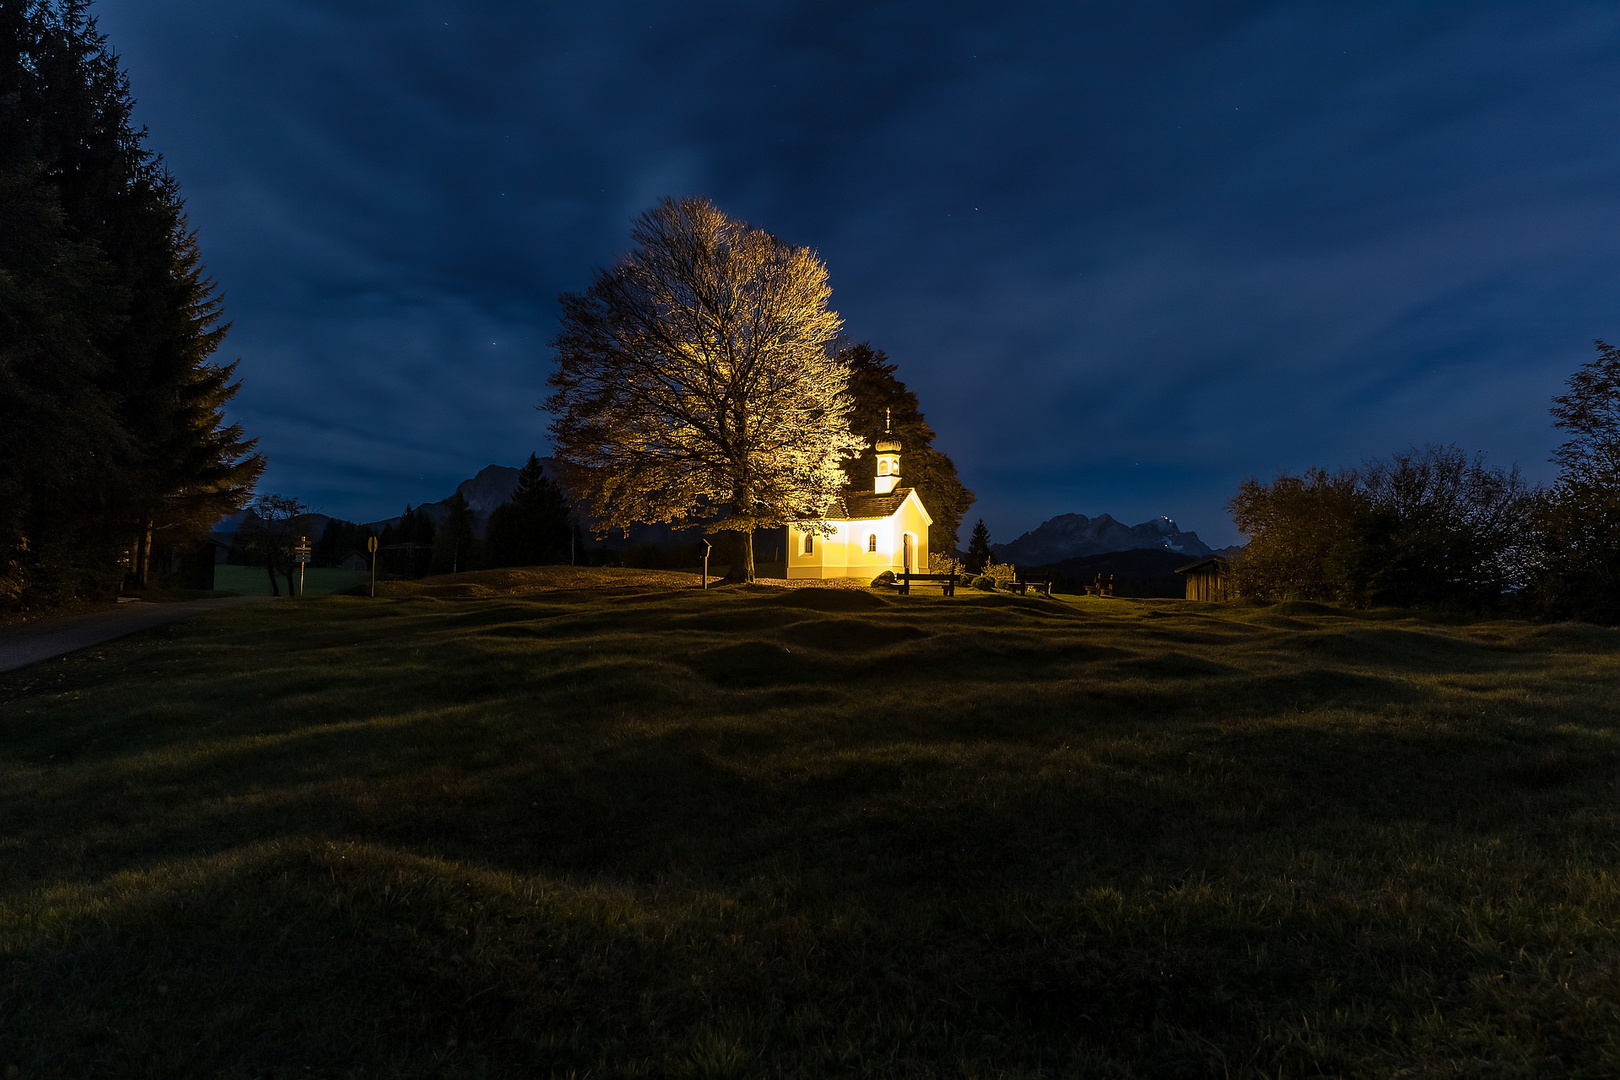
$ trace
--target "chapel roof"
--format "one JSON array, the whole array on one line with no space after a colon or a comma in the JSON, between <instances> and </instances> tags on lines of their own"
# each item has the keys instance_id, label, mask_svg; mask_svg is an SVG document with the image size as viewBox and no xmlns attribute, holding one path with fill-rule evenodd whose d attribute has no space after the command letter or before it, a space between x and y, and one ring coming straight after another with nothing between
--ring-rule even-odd
<instances>
[{"instance_id":1,"label":"chapel roof","mask_svg":"<svg viewBox=\"0 0 1620 1080\"><path fill-rule=\"evenodd\" d=\"M885 494L865 492L846 491L837 498L825 513L828 520L853 520L884 519L893 514L912 492L911 487L899 487Z\"/></svg>"}]
</instances>

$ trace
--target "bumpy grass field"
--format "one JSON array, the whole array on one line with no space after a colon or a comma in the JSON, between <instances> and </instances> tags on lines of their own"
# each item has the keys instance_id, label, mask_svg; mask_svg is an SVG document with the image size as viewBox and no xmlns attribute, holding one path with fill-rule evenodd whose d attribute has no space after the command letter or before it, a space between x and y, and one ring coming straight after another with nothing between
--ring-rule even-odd
<instances>
[{"instance_id":1,"label":"bumpy grass field","mask_svg":"<svg viewBox=\"0 0 1620 1080\"><path fill-rule=\"evenodd\" d=\"M1188 1076L1604 1077L1620 1070L1620 633L1588 627L1432 623L1396 614L1150 601L900 597L828 590L672 589L668 578L620 572L577 592L486 586L484 599L334 597L225 612L0 677L0 1065L24 1077Z\"/></svg>"}]
</instances>

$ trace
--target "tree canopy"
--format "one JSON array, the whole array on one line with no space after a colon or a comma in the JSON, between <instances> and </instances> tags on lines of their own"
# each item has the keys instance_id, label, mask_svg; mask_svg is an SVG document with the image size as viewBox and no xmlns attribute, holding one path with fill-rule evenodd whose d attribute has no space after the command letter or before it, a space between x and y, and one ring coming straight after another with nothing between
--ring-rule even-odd
<instances>
[{"instance_id":1,"label":"tree canopy","mask_svg":"<svg viewBox=\"0 0 1620 1080\"><path fill-rule=\"evenodd\" d=\"M1269 485L1248 478L1228 504L1236 525L1250 540L1236 570L1240 594L1259 599L1323 600L1358 605L1378 604L1482 607L1497 602L1507 588L1522 583L1521 534L1530 496L1516 469L1493 468L1455 447L1430 445L1333 473L1314 468L1298 476L1281 474Z\"/></svg>"},{"instance_id":2,"label":"tree canopy","mask_svg":"<svg viewBox=\"0 0 1620 1080\"><path fill-rule=\"evenodd\" d=\"M944 554L955 550L962 517L977 497L961 483L952 459L932 446L936 434L925 419L915 394L895 376L897 365L881 350L874 350L867 342L840 349L838 356L849 368L849 393L855 403L848 418L851 432L866 440L859 454L844 461L844 470L850 486L869 487L877 467L872 441L883 437L886 431L902 445L901 474L903 483L916 489L934 522L929 529L929 550Z\"/></svg>"},{"instance_id":3,"label":"tree canopy","mask_svg":"<svg viewBox=\"0 0 1620 1080\"><path fill-rule=\"evenodd\" d=\"M848 367L828 349L841 324L827 304L830 294L825 267L814 253L728 216L704 198L664 199L634 221L632 250L612 269L598 271L586 292L562 295L561 330L553 342L556 359L545 408L554 415L550 428L569 491L605 529L660 522L750 533L757 527L822 518L845 481L841 463L861 442L849 430ZM753 545L744 542L744 559L733 575L753 578Z\"/></svg>"},{"instance_id":4,"label":"tree canopy","mask_svg":"<svg viewBox=\"0 0 1620 1080\"><path fill-rule=\"evenodd\" d=\"M1556 425L1570 436L1556 451L1553 459L1561 468L1556 482L1539 498L1535 513L1537 543L1533 558L1538 579L1531 594L1544 615L1620 624L1620 351L1600 340L1595 343L1599 356L1570 375L1568 393L1554 397L1551 412Z\"/></svg>"},{"instance_id":5,"label":"tree canopy","mask_svg":"<svg viewBox=\"0 0 1620 1080\"><path fill-rule=\"evenodd\" d=\"M153 549L199 539L216 520L244 505L265 464L237 425L225 423L222 410L235 393L234 366L211 362L225 334L217 288L206 276L175 180L132 124L129 84L83 0L37 0L0 5L0 299L0 594L0 604L35 604L112 590L127 571L143 582Z\"/></svg>"}]
</instances>

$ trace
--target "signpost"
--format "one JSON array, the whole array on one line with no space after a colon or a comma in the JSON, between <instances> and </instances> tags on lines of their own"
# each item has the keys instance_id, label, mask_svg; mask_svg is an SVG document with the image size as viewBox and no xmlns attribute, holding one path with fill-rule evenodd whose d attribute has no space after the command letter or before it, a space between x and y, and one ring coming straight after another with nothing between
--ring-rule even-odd
<instances>
[{"instance_id":1,"label":"signpost","mask_svg":"<svg viewBox=\"0 0 1620 1080\"><path fill-rule=\"evenodd\" d=\"M702 580L702 587L706 590L708 586L708 566L710 554L712 550L712 546L710 542L705 539L702 542L704 546Z\"/></svg>"},{"instance_id":2,"label":"signpost","mask_svg":"<svg viewBox=\"0 0 1620 1080\"><path fill-rule=\"evenodd\" d=\"M295 560L300 568L298 593L300 597L304 595L305 575L305 567L309 564L311 557L311 550L307 542L307 537L301 537L299 546L294 549Z\"/></svg>"},{"instance_id":3,"label":"signpost","mask_svg":"<svg viewBox=\"0 0 1620 1080\"><path fill-rule=\"evenodd\" d=\"M367 538L367 548L371 555L372 570L371 593L371 597L375 598L376 571L376 567L378 543L378 538L374 535Z\"/></svg>"}]
</instances>

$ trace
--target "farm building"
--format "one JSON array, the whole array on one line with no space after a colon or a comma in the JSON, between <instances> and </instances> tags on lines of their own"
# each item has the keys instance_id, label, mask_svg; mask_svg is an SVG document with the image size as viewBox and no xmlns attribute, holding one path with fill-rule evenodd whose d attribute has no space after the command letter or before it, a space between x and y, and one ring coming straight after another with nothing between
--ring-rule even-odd
<instances>
[{"instance_id":1,"label":"farm building","mask_svg":"<svg viewBox=\"0 0 1620 1080\"><path fill-rule=\"evenodd\" d=\"M788 527L787 578L846 578L869 579L885 571L928 572L928 527L933 522L915 489L900 486L900 443L882 439L875 444L877 467L872 491L846 489L828 511L825 523L833 528L829 536L792 525Z\"/></svg>"},{"instance_id":2,"label":"farm building","mask_svg":"<svg viewBox=\"0 0 1620 1080\"><path fill-rule=\"evenodd\" d=\"M1235 594L1232 582L1231 567L1228 560L1219 556L1210 556L1177 568L1173 572L1184 575L1185 585L1185 599L1192 600L1220 601L1234 598Z\"/></svg>"}]
</instances>

